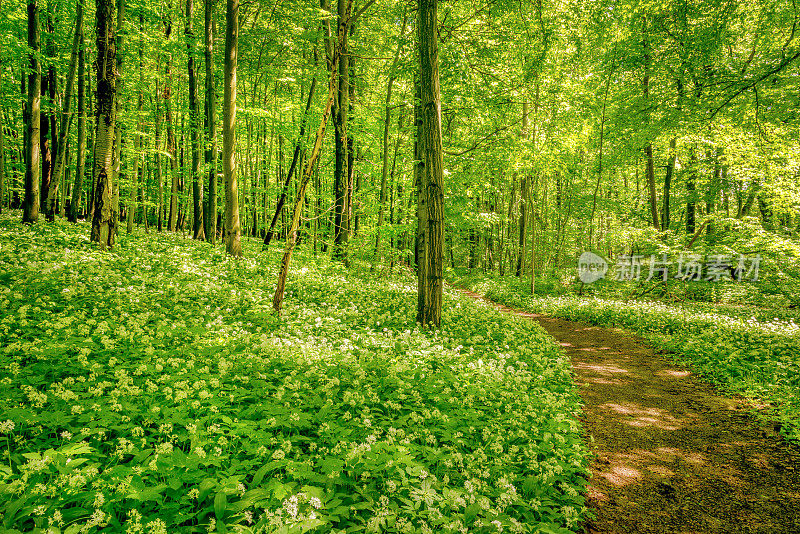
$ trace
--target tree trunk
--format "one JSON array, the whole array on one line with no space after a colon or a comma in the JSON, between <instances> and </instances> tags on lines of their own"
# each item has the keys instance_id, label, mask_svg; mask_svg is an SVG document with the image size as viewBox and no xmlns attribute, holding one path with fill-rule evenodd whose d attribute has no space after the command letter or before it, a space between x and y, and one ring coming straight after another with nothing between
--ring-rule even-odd
<instances>
[{"instance_id":1,"label":"tree trunk","mask_svg":"<svg viewBox=\"0 0 800 534\"><path fill-rule=\"evenodd\" d=\"M239 0L227 0L226 17L226 30L224 64L223 128L223 170L225 178L225 215L224 240L227 253L233 256L241 256L242 252L241 241L241 227L238 200L238 188L235 157L236 135L236 112L238 45L239 26L238 22Z\"/></svg>"},{"instance_id":2,"label":"tree trunk","mask_svg":"<svg viewBox=\"0 0 800 534\"><path fill-rule=\"evenodd\" d=\"M23 223L33 223L38 220L40 205L40 191L41 149L40 145L41 95L41 67L39 59L40 49L38 0L29 0L27 5L28 21L28 47L30 48L29 61L30 72L28 78L27 122L26 127L26 151L25 197L23 208Z\"/></svg>"},{"instance_id":3,"label":"tree trunk","mask_svg":"<svg viewBox=\"0 0 800 534\"><path fill-rule=\"evenodd\" d=\"M98 242L102 250L113 247L115 234L113 214L112 183L113 144L116 118L115 112L116 70L116 44L115 39L114 0L97 0L96 25L96 44L97 48L96 73L97 86L96 91L96 135L94 155L94 211L92 219L92 241Z\"/></svg>"},{"instance_id":4,"label":"tree trunk","mask_svg":"<svg viewBox=\"0 0 800 534\"><path fill-rule=\"evenodd\" d=\"M439 78L437 0L418 0L418 18L417 22L419 66L421 124L421 170L420 175L423 194L420 199L424 209L420 210L420 215L425 218L424 231L424 265L419 266L418 290L420 306L417 311L417 321L423 325L441 326L443 259L443 153L441 133L441 111Z\"/></svg>"},{"instance_id":5,"label":"tree trunk","mask_svg":"<svg viewBox=\"0 0 800 534\"><path fill-rule=\"evenodd\" d=\"M674 137L670 139L670 153L665 175L664 187L663 189L661 229L665 231L669 229L670 219L670 204L671 182L674 173L676 161L676 138Z\"/></svg>"},{"instance_id":6,"label":"tree trunk","mask_svg":"<svg viewBox=\"0 0 800 534\"><path fill-rule=\"evenodd\" d=\"M697 163L696 152L696 148L693 147L691 151L690 160L690 167L687 172L688 172L686 184L687 195L686 214L686 233L691 236L695 231L695 211L696 201L695 197L696 167Z\"/></svg>"},{"instance_id":7,"label":"tree trunk","mask_svg":"<svg viewBox=\"0 0 800 534\"><path fill-rule=\"evenodd\" d=\"M217 226L216 222L217 204L217 178L216 169L217 151L216 128L216 93L214 75L213 50L213 35L214 31L213 10L214 0L205 0L205 30L204 35L205 53L205 131L206 139L205 162L208 167L208 197L207 206L204 212L206 220L206 240L214 246L216 242Z\"/></svg>"},{"instance_id":8,"label":"tree trunk","mask_svg":"<svg viewBox=\"0 0 800 534\"><path fill-rule=\"evenodd\" d=\"M187 51L187 69L189 84L189 106L191 137L191 167L193 194L193 239L205 240L205 231L203 223L203 195L204 189L202 176L200 172L201 158L200 150L201 118L198 107L198 94L195 64L195 40L192 21L194 4L194 0L186 0L186 26L185 30Z\"/></svg>"},{"instance_id":9,"label":"tree trunk","mask_svg":"<svg viewBox=\"0 0 800 534\"><path fill-rule=\"evenodd\" d=\"M141 133L144 127L142 113L143 109L144 93L143 93L145 85L144 80L144 23L143 12L140 10L139 19L139 29L140 35L138 51L139 61L138 69L139 71L139 85L137 93L137 124L136 129L137 133L134 141L135 159L134 179L131 188L127 219L127 234L132 233L135 216L138 210L137 203L137 197L143 210L142 217L145 227L147 231L147 214L144 208L144 192L139 187L144 171L144 160L142 152L143 144L143 134Z\"/></svg>"},{"instance_id":10,"label":"tree trunk","mask_svg":"<svg viewBox=\"0 0 800 534\"><path fill-rule=\"evenodd\" d=\"M122 129L122 121L117 119L115 127L112 170L113 169L112 211L113 225L116 234L118 232L120 213L120 188L122 172L122 146L123 142ZM121 116L122 112L121 100L120 95L124 81L121 75L123 54L121 54L125 32L124 23L124 12L125 0L117 0L117 28L116 43L117 55L116 74L118 78L115 95L115 113L117 118ZM128 212L126 205L126 213Z\"/></svg>"},{"instance_id":11,"label":"tree trunk","mask_svg":"<svg viewBox=\"0 0 800 534\"><path fill-rule=\"evenodd\" d=\"M273 309L280 315L285 289L285 285L292 254L297 241L296 231L299 224L299 220L306 189L319 156L327 124L337 92L338 63L340 58L346 33L346 26L349 22L352 9L352 0L347 0L344 12L344 25L340 24L335 47L331 52L328 96L311 154L306 163L302 181L299 185L290 226L287 232L287 243L282 260L280 271L273 300Z\"/></svg>"},{"instance_id":12,"label":"tree trunk","mask_svg":"<svg viewBox=\"0 0 800 534\"><path fill-rule=\"evenodd\" d=\"M659 220L657 204L657 197L655 181L652 143L648 143L645 148L646 164L646 178L648 186L650 208L653 226L657 232L661 229L661 224ZM650 96L649 90L650 88L650 47L647 32L647 19L645 16L643 29L644 37L644 75L642 83L644 96L645 106L649 106ZM649 109L646 113L646 123L649 123Z\"/></svg>"},{"instance_id":13,"label":"tree trunk","mask_svg":"<svg viewBox=\"0 0 800 534\"><path fill-rule=\"evenodd\" d=\"M171 88L172 83L171 72L171 55L168 51L166 60L163 96L165 108L165 119L167 134L167 142L166 151L169 155L170 159L170 175L171 183L168 222L168 230L172 232L177 231L178 213L178 193L179 185L177 144L174 129L172 111ZM171 21L165 20L165 38L168 43L172 31Z\"/></svg>"},{"instance_id":14,"label":"tree trunk","mask_svg":"<svg viewBox=\"0 0 800 534\"><path fill-rule=\"evenodd\" d=\"M65 90L63 103L61 127L57 145L59 149L57 153L53 176L54 187L50 188L46 204L46 216L49 220L53 220L60 186L64 176L64 171L66 164L66 145L72 121L71 105L73 89L76 75L78 48L83 41L83 21L84 15L83 0L77 0L75 30L71 53L71 58Z\"/></svg>"},{"instance_id":15,"label":"tree trunk","mask_svg":"<svg viewBox=\"0 0 800 534\"><path fill-rule=\"evenodd\" d=\"M53 5L49 3L48 8L46 25L45 56L50 59L50 65L47 71L47 75L42 78L41 94L47 93L47 105L40 115L40 142L42 167L41 171L40 196L40 210L44 212L47 219L51 219L47 206L50 190L53 186L53 171L54 157L57 152L56 138L57 134L55 112L56 78L54 65L56 57L53 20Z\"/></svg>"},{"instance_id":16,"label":"tree trunk","mask_svg":"<svg viewBox=\"0 0 800 534\"><path fill-rule=\"evenodd\" d=\"M160 107L161 93L158 77L156 77L155 86L154 111L154 125L155 133L154 137L155 153L155 174L157 185L156 201L157 217L157 231L162 232L163 228L165 208L164 203L164 188L162 171L163 171L161 158L163 149L161 135L161 111ZM157 61L156 73L160 70L160 56Z\"/></svg>"},{"instance_id":17,"label":"tree trunk","mask_svg":"<svg viewBox=\"0 0 800 534\"><path fill-rule=\"evenodd\" d=\"M337 96L334 108L335 162L334 175L334 244L333 257L345 263L347 262L346 249L348 237L347 205L348 201L347 196L349 172L348 167L348 144L347 129L349 102L349 62L348 47L349 22L344 13L349 0L338 0L338 34L344 27L344 35L341 45L341 55L338 62L338 79Z\"/></svg>"},{"instance_id":18,"label":"tree trunk","mask_svg":"<svg viewBox=\"0 0 800 534\"><path fill-rule=\"evenodd\" d=\"M85 69L85 55L83 29L80 28L81 32L78 50L77 101L78 123L78 150L75 177L70 206L69 220L72 222L77 222L80 210L81 198L85 171L86 149L86 112L85 91L87 83Z\"/></svg>"}]
</instances>

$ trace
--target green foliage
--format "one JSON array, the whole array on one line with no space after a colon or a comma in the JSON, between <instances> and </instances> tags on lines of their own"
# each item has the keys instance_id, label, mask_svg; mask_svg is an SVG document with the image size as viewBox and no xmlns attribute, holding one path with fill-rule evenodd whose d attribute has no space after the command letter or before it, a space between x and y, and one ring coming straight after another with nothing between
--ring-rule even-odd
<instances>
[{"instance_id":1,"label":"green foliage","mask_svg":"<svg viewBox=\"0 0 800 534\"><path fill-rule=\"evenodd\" d=\"M646 337L665 350L679 362L689 366L714 384L733 394L741 394L766 404L766 415L782 423L782 433L789 439L800 440L800 331L793 318L780 319L765 312L754 313L752 308L690 304L680 305L655 302L614 300L595 297L584 298L573 295L551 296L531 296L529 287L522 288L516 279L465 277L452 276L454 282L485 294L490 299L527 310L598 325L623 327Z\"/></svg>"},{"instance_id":2,"label":"green foliage","mask_svg":"<svg viewBox=\"0 0 800 534\"><path fill-rule=\"evenodd\" d=\"M236 261L206 244L167 234L122 236L114 253L99 253L88 242L86 225L48 224L23 227L0 218L0 347L0 407L5 422L0 423L0 513L5 531L90 532L477 532L572 532L584 514L585 458L577 420L579 405L567 359L539 327L450 293L445 296L444 328L434 333L413 326L415 293L404 279L382 277L379 281L347 272L341 265L301 254L288 284L284 318L277 320L269 309L278 253L259 253L260 242L246 240L246 258Z\"/></svg>"}]
</instances>

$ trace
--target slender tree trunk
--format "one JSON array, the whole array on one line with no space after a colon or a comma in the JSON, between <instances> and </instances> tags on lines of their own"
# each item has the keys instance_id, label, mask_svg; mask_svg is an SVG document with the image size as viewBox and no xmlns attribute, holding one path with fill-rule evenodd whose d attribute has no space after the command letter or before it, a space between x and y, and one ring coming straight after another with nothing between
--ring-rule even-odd
<instances>
[{"instance_id":1,"label":"slender tree trunk","mask_svg":"<svg viewBox=\"0 0 800 534\"><path fill-rule=\"evenodd\" d=\"M85 171L86 149L86 112L85 91L87 83L85 69L85 55L83 29L80 28L81 34L78 49L77 101L78 123L78 146L75 179L72 192L70 207L69 220L76 223L80 212L81 198Z\"/></svg>"},{"instance_id":2,"label":"slender tree trunk","mask_svg":"<svg viewBox=\"0 0 800 534\"><path fill-rule=\"evenodd\" d=\"M420 180L424 194L420 196L424 207L419 214L425 218L424 265L419 266L418 302L422 305L417 311L417 322L439 328L441 320L443 270L443 154L441 131L441 111L439 78L437 0L418 0L418 13L417 17L421 123L421 164Z\"/></svg>"},{"instance_id":3,"label":"slender tree trunk","mask_svg":"<svg viewBox=\"0 0 800 534\"><path fill-rule=\"evenodd\" d=\"M338 63L338 94L334 109L335 158L334 179L334 246L333 257L345 263L347 262L346 248L348 240L347 200L348 179L349 175L348 166L348 140L347 131L349 100L349 46L348 41L349 27L343 25L349 24L349 20L345 19L344 12L350 0L338 0L338 26L340 31L344 26L344 38L341 44L341 56Z\"/></svg>"},{"instance_id":4,"label":"slender tree trunk","mask_svg":"<svg viewBox=\"0 0 800 534\"><path fill-rule=\"evenodd\" d=\"M214 0L205 0L205 30L204 34L205 74L205 133L206 139L205 162L208 167L208 197L207 206L204 212L206 217L207 225L206 232L206 240L213 245L216 245L217 225L217 174L216 169L217 151L216 128L216 92L214 74L213 49L213 41L214 27L213 12Z\"/></svg>"},{"instance_id":5,"label":"slender tree trunk","mask_svg":"<svg viewBox=\"0 0 800 534\"><path fill-rule=\"evenodd\" d=\"M310 156L306 162L302 180L299 185L290 225L287 232L287 242L281 264L281 268L273 300L273 308L277 314L281 312L286 280L293 250L297 242L297 230L306 189L313 174L314 168L319 157L328 119L331 113L337 91L338 64L340 59L347 28L352 12L352 0L347 0L344 12L344 23L339 26L335 47L330 54L330 61L329 88L326 103Z\"/></svg>"},{"instance_id":6,"label":"slender tree trunk","mask_svg":"<svg viewBox=\"0 0 800 534\"><path fill-rule=\"evenodd\" d=\"M29 55L28 98L27 105L28 113L26 129L26 155L25 196L23 210L23 223L33 223L38 220L40 205L40 191L41 149L40 145L41 95L41 67L39 59L40 49L38 0L28 0L27 10L28 14L28 46L31 51Z\"/></svg>"},{"instance_id":7,"label":"slender tree trunk","mask_svg":"<svg viewBox=\"0 0 800 534\"><path fill-rule=\"evenodd\" d=\"M696 152L696 148L692 146L690 158L690 169L688 169L687 174L686 188L687 192L686 217L686 233L690 235L694 234L695 230L695 213L696 201L695 197L696 169L697 161Z\"/></svg>"},{"instance_id":8,"label":"slender tree trunk","mask_svg":"<svg viewBox=\"0 0 800 534\"><path fill-rule=\"evenodd\" d=\"M171 185L170 192L168 222L168 230L172 232L177 231L178 215L178 198L179 182L180 178L178 174L178 158L177 145L173 122L171 92L172 79L171 72L171 54L168 52L166 57L163 96L165 111L165 122L167 133L167 144L166 151L169 155L170 161L170 181ZM168 42L170 38L172 28L171 21L165 19L165 40Z\"/></svg>"},{"instance_id":9,"label":"slender tree trunk","mask_svg":"<svg viewBox=\"0 0 800 534\"><path fill-rule=\"evenodd\" d=\"M156 77L155 86L154 111L155 134L154 138L155 152L155 174L157 185L157 207L157 231L162 233L163 227L165 210L164 201L164 188L162 170L162 154L163 146L161 136L161 117L160 101L162 97L158 77ZM160 56L157 61L156 73L160 72Z\"/></svg>"},{"instance_id":10,"label":"slender tree trunk","mask_svg":"<svg viewBox=\"0 0 800 534\"><path fill-rule=\"evenodd\" d=\"M376 233L375 256L375 262L381 261L381 230L384 223L384 216L387 193L387 183L389 168L389 136L391 117L391 102L393 85L397 75L397 67L398 65L408 21L408 9L406 5L403 12L403 20L401 29L398 39L397 47L390 67L386 93L383 138L382 167L378 219ZM401 134L398 129L398 136Z\"/></svg>"},{"instance_id":11,"label":"slender tree trunk","mask_svg":"<svg viewBox=\"0 0 800 534\"><path fill-rule=\"evenodd\" d=\"M114 134L115 129L116 51L114 9L114 0L97 0L96 25L96 44L97 48L96 73L97 84L96 93L96 137L94 155L94 210L91 236L93 241L98 242L102 250L113 247L115 233L113 213L113 171L112 167Z\"/></svg>"},{"instance_id":12,"label":"slender tree trunk","mask_svg":"<svg viewBox=\"0 0 800 534\"><path fill-rule=\"evenodd\" d=\"M242 256L241 237L241 228L238 199L238 187L236 171L235 151L236 147L236 112L238 45L239 26L238 22L239 0L227 0L226 15L226 30L224 64L223 128L223 170L225 178L225 217L224 240L227 253L233 256Z\"/></svg>"},{"instance_id":13,"label":"slender tree trunk","mask_svg":"<svg viewBox=\"0 0 800 534\"><path fill-rule=\"evenodd\" d=\"M661 224L659 220L657 204L657 197L654 172L653 151L652 144L648 143L645 148L646 168L646 178L648 186L649 198L649 202L653 226L657 231L661 229ZM650 62L651 60L646 15L643 21L644 47L644 74L642 83L644 96L645 105L649 107L650 97L649 91L650 87ZM646 122L649 123L649 110L646 111Z\"/></svg>"},{"instance_id":14,"label":"slender tree trunk","mask_svg":"<svg viewBox=\"0 0 800 534\"><path fill-rule=\"evenodd\" d=\"M40 114L40 123L41 127L40 136L41 160L42 164L40 190L40 210L44 212L47 219L51 219L47 206L50 190L53 186L53 171L54 157L57 153L56 136L57 138L55 111L56 80L54 63L56 58L53 18L53 4L49 3L47 11L45 53L50 60L50 66L47 70L47 75L42 78L41 94L47 93L47 104Z\"/></svg>"},{"instance_id":15,"label":"slender tree trunk","mask_svg":"<svg viewBox=\"0 0 800 534\"><path fill-rule=\"evenodd\" d=\"M144 95L143 91L145 86L144 79L144 24L143 11L140 11L139 18L139 27L140 35L138 51L139 61L138 69L139 71L139 85L137 93L137 124L136 128L137 132L134 143L135 155L135 160L134 179L131 188L127 226L127 230L128 234L132 233L135 216L137 211L136 203L137 197L142 208L142 219L145 225L145 229L147 232L147 213L144 207L144 191L139 186L144 176L144 159L142 151L143 145L143 134L141 133L144 127L142 114L143 110Z\"/></svg>"},{"instance_id":16,"label":"slender tree trunk","mask_svg":"<svg viewBox=\"0 0 800 534\"><path fill-rule=\"evenodd\" d=\"M663 232L669 229L670 219L670 205L671 183L675 168L676 160L676 138L674 137L670 139L670 153L665 175L662 205L662 223L661 228Z\"/></svg>"},{"instance_id":17,"label":"slender tree trunk","mask_svg":"<svg viewBox=\"0 0 800 534\"><path fill-rule=\"evenodd\" d=\"M119 232L120 209L120 189L122 173L122 147L123 141L122 122L118 119L121 115L122 106L121 99L121 93L124 79L121 75L122 71L121 65L124 54L122 54L125 31L124 24L124 16L125 0L117 0L117 24L116 47L117 52L116 59L116 69L117 81L115 95L115 113L117 118L115 126L114 137L113 160L112 168L113 170L112 211L113 225L115 234ZM126 205L126 215L128 210Z\"/></svg>"},{"instance_id":18,"label":"slender tree trunk","mask_svg":"<svg viewBox=\"0 0 800 534\"><path fill-rule=\"evenodd\" d=\"M59 149L57 153L53 175L53 185L50 189L46 201L46 216L49 220L53 220L60 186L63 180L67 152L66 147L72 120L71 106L72 96L77 66L78 47L83 40L83 21L84 15L83 0L77 0L75 29L71 53L71 58L65 90L63 103L61 127L57 145Z\"/></svg>"},{"instance_id":19,"label":"slender tree trunk","mask_svg":"<svg viewBox=\"0 0 800 534\"><path fill-rule=\"evenodd\" d=\"M193 193L193 239L205 240L205 235L203 209L203 195L204 189L203 178L200 172L201 158L200 148L201 142L200 138L202 127L198 104L198 93L195 63L195 40L193 26L193 18L194 0L186 0L186 26L185 30L187 51L187 71L189 83L189 106L191 137L191 169Z\"/></svg>"}]
</instances>

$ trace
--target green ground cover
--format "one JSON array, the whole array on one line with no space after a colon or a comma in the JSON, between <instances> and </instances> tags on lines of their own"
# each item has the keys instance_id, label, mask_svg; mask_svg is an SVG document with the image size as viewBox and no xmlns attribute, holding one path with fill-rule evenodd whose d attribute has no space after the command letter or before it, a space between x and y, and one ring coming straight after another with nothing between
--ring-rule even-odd
<instances>
[{"instance_id":1,"label":"green ground cover","mask_svg":"<svg viewBox=\"0 0 800 534\"><path fill-rule=\"evenodd\" d=\"M244 259L231 261L219 249L172 234L122 236L115 252L101 253L88 243L87 225L47 224L23 227L4 216L0 223L0 524L8 532L438 532L573 532L586 512L582 495L587 476L577 417L580 407L567 358L536 324L506 316L454 293L445 294L444 328L434 334L414 327L416 292L408 280L355 272L300 251L292 268L282 320L270 313L279 250L262 254L258 242L248 242Z\"/></svg>"}]
</instances>

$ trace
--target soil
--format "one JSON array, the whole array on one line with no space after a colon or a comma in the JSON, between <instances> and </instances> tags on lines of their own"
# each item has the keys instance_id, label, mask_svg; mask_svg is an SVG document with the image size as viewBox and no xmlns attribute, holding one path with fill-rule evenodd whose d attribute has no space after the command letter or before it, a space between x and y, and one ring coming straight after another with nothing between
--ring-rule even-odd
<instances>
[{"instance_id":1,"label":"soil","mask_svg":"<svg viewBox=\"0 0 800 534\"><path fill-rule=\"evenodd\" d=\"M780 427L755 416L753 405L744 399L727 397L687 369L680 366L636 336L619 329L605 328L526 312L491 303L504 311L536 320L562 347L571 358L584 406L583 423L587 446L593 455L586 503L595 517L586 522L584 533L653 533L698 534L723 533L800 533L800 447L783 439L776 430ZM479 300L481 295L462 291Z\"/></svg>"}]
</instances>

